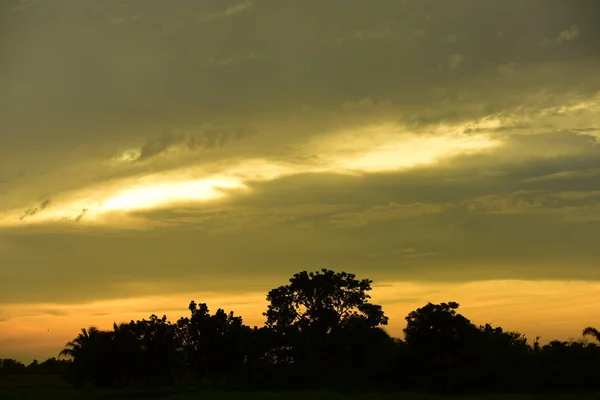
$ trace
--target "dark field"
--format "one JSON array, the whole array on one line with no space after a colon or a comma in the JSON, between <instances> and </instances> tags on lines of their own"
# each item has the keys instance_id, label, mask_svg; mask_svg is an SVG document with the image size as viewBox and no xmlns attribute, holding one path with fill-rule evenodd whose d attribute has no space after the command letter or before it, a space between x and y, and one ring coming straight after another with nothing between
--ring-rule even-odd
<instances>
[{"instance_id":1,"label":"dark field","mask_svg":"<svg viewBox=\"0 0 600 400\"><path fill-rule=\"evenodd\" d=\"M252 400L257 399L337 399L408 400L412 399L419 400L451 399L462 400L497 400L531 400L535 399L546 400L585 400L600 399L600 394L587 394L575 395L571 394L557 395L482 395L447 397L429 394L416 394L404 393L386 394L376 393L354 394L343 394L326 391L302 392L258 393L232 392L190 391L174 389L162 389L153 391L131 390L113 390L77 389L54 387L12 387L8 388L0 388L0 400L59 400L116 399L168 399L172 400L211 399L219 400L240 399Z\"/></svg>"},{"instance_id":2,"label":"dark field","mask_svg":"<svg viewBox=\"0 0 600 400\"><path fill-rule=\"evenodd\" d=\"M468 400L531 400L535 399L546 400L600 400L600 394L524 395L467 395L447 397L433 394L411 393L360 393L348 394L331 391L273 392L264 393L258 392L211 391L194 389L187 387L178 387L151 389L120 389L116 390L91 388L75 389L68 386L54 376L41 376L13 376L8 379L0 379L0 400L55 400L136 399L202 400L209 399L221 400L240 399L252 400L257 399L289 399L293 400L324 399L353 399L392 400L428 400L445 399Z\"/></svg>"}]
</instances>

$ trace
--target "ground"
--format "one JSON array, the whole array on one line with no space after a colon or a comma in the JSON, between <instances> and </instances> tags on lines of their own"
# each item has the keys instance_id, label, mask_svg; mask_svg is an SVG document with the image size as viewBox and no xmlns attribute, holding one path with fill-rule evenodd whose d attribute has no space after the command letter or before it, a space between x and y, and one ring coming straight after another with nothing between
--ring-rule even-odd
<instances>
[{"instance_id":1,"label":"ground","mask_svg":"<svg viewBox=\"0 0 600 400\"><path fill-rule=\"evenodd\" d=\"M362 399L375 400L440 400L444 399L461 400L600 400L600 394L526 395L479 395L446 397L430 394L395 393L391 394L381 393L364 393L344 394L326 391L287 392L271 393L256 393L225 391L202 391L179 388L167 388L150 390L130 389L111 390L90 388L76 389L70 387L55 376L12 376L8 379L0 376L0 400L61 400L134 399L203 400L231 400L235 399L252 400L264 399L269 400L281 399L292 400L332 400L339 399L358 400Z\"/></svg>"},{"instance_id":2,"label":"ground","mask_svg":"<svg viewBox=\"0 0 600 400\"><path fill-rule=\"evenodd\" d=\"M221 392L184 392L177 392L173 390L140 391L128 390L98 390L86 389L78 390L69 388L30 386L0 388L0 400L81 400L110 399L141 399L158 398L172 400L190 400L194 399L211 400L230 400L237 399L252 400L265 399L269 400L282 399L296 400L321 399L339 399L400 400L429 400L444 399L445 397L433 395L400 393L394 394L380 394L376 393L347 395L324 391L306 392L256 393ZM531 400L535 399L544 400L600 400L600 394L584 394L578 395L569 394L565 395L506 395L462 396L450 398L456 400Z\"/></svg>"}]
</instances>

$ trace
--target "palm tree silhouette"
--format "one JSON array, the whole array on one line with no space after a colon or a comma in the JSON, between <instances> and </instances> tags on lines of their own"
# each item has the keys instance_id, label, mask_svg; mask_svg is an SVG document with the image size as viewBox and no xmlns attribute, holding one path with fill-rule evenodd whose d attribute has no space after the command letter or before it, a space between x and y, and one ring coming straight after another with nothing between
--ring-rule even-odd
<instances>
[{"instance_id":1,"label":"palm tree silhouette","mask_svg":"<svg viewBox=\"0 0 600 400\"><path fill-rule=\"evenodd\" d=\"M83 328L81 329L81 333L74 339L70 341L65 344L65 348L59 353L59 357L70 357L76 360L84 353L86 349L90 348L94 339L99 336L101 331L95 326L92 326L87 329Z\"/></svg>"},{"instance_id":2,"label":"palm tree silhouette","mask_svg":"<svg viewBox=\"0 0 600 400\"><path fill-rule=\"evenodd\" d=\"M597 329L593 327L587 327L582 331L583 336L590 336L600 342L600 331Z\"/></svg>"}]
</instances>

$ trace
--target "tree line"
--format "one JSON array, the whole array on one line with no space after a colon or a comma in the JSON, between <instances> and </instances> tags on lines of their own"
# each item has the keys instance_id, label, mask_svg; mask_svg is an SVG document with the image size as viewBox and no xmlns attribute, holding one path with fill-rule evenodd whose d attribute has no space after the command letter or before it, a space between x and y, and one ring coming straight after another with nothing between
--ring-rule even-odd
<instances>
[{"instance_id":1,"label":"tree line","mask_svg":"<svg viewBox=\"0 0 600 400\"><path fill-rule=\"evenodd\" d=\"M23 373L56 373L77 387L90 384L102 387L119 387L133 385L170 385L180 383L193 383L228 389L263 390L334 388L349 390L432 391L446 393L481 392L567 392L600 390L600 345L600 332L590 326L582 332L593 341L553 341L541 347L537 338L531 344L522 333L506 331L489 323L479 327L458 312L459 304L452 302L437 304L429 303L409 313L403 339L391 337L384 328L388 321L381 306L370 303L371 279L359 279L353 274L324 269L316 272L301 272L294 275L287 284L271 290L267 295L266 326L250 328L243 323L243 318L220 308L212 315L206 304L189 303L189 315L174 322L152 315L147 319L114 324L112 330L101 330L95 327L84 329L64 347L59 356L39 364L35 360L29 367L10 359L0 360L0 374Z\"/></svg>"}]
</instances>

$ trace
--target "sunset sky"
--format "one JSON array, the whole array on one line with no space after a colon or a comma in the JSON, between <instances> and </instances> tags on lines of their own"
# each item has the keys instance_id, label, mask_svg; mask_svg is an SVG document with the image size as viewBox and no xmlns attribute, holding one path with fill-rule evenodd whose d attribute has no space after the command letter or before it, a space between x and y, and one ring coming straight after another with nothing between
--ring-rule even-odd
<instances>
[{"instance_id":1,"label":"sunset sky","mask_svg":"<svg viewBox=\"0 0 600 400\"><path fill-rule=\"evenodd\" d=\"M173 321L186 314L190 299L237 312L248 325L262 325L267 290L285 283L296 271L328 268L374 279L373 297L390 317L389 333L401 337L405 314L429 302L458 301L463 314L477 324L491 323L544 340L578 338L585 325L600 326L600 3L595 0L176 0L0 0L0 358L16 357L26 362L55 356L80 328L165 314Z\"/></svg>"}]
</instances>

